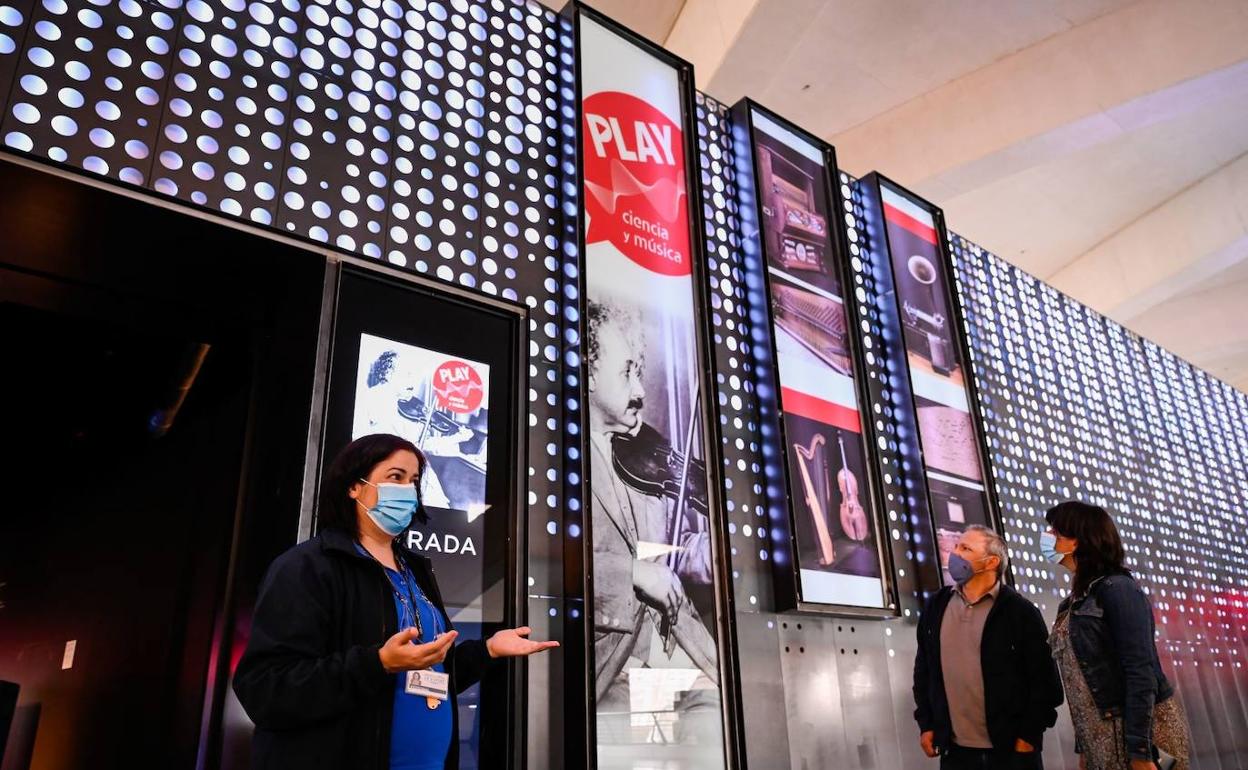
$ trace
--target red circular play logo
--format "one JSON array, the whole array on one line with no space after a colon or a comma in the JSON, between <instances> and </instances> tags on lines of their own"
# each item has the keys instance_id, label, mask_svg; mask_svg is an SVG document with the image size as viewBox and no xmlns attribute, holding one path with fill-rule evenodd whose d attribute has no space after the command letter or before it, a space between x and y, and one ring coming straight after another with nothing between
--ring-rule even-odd
<instances>
[{"instance_id":1,"label":"red circular play logo","mask_svg":"<svg viewBox=\"0 0 1248 770\"><path fill-rule=\"evenodd\" d=\"M586 212L589 218L586 245L605 240L643 268L665 275L688 275L691 271L682 131L671 119L642 99L629 94L609 91L592 95L583 101L583 146Z\"/></svg>"},{"instance_id":2,"label":"red circular play logo","mask_svg":"<svg viewBox=\"0 0 1248 770\"><path fill-rule=\"evenodd\" d=\"M484 389L481 377L472 365L458 360L451 360L443 363L434 371L432 384L435 397L439 406L456 413L464 414L473 412L480 407L484 396Z\"/></svg>"}]
</instances>

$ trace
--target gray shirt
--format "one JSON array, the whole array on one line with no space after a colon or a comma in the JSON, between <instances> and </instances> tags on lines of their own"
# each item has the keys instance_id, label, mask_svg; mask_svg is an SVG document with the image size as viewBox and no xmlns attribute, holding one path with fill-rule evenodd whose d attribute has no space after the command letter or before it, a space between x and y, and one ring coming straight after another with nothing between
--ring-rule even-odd
<instances>
[{"instance_id":1,"label":"gray shirt","mask_svg":"<svg viewBox=\"0 0 1248 770\"><path fill-rule=\"evenodd\" d=\"M999 580L990 591L974 603L968 603L959 587L947 605L940 628L941 660L944 685L952 726L954 741L959 747L989 749L993 748L988 732L984 693L984 682L981 661L981 641L985 622L999 592L1000 584Z\"/></svg>"}]
</instances>

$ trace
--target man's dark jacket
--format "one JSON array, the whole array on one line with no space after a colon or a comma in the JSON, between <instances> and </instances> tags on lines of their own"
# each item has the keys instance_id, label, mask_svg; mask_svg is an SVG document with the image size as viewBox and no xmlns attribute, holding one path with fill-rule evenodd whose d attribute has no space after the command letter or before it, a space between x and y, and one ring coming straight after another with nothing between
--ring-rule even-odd
<instances>
[{"instance_id":1,"label":"man's dark jacket","mask_svg":"<svg viewBox=\"0 0 1248 770\"><path fill-rule=\"evenodd\" d=\"M981 643L981 654L988 732L994 749L1010 751L1019 737L1040 751L1044 731L1056 723L1056 709L1064 700L1059 674L1048 646L1048 629L1039 611L1031 602L1003 583L985 621ZM953 745L951 717L945 691L941 659L941 627L947 605L954 595L953 588L945 587L932 598L920 618L913 690L916 704L915 717L921 732L934 731L934 745L946 750Z\"/></svg>"},{"instance_id":2,"label":"man's dark jacket","mask_svg":"<svg viewBox=\"0 0 1248 770\"><path fill-rule=\"evenodd\" d=\"M398 630L392 590L380 564L358 551L350 534L329 529L276 558L262 583L251 627L249 643L235 673L233 687L241 703L256 726L253 748L254 770L388 770L389 748L396 674L387 673L380 662L379 649ZM480 680L490 660L483 640L463 641L448 653L444 666L450 676L451 702L440 705L458 716L455 695ZM406 559L423 591L442 615L446 629L451 627L428 559L396 544L396 557ZM445 768L458 768L458 725L455 719Z\"/></svg>"}]
</instances>

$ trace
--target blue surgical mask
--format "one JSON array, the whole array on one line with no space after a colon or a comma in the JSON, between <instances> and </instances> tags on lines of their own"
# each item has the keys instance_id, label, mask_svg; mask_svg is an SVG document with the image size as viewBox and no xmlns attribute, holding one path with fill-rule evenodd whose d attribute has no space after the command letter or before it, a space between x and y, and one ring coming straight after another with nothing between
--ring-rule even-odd
<instances>
[{"instance_id":1,"label":"blue surgical mask","mask_svg":"<svg viewBox=\"0 0 1248 770\"><path fill-rule=\"evenodd\" d=\"M1057 536L1050 532L1045 532L1040 535L1039 544L1039 548L1044 558L1049 562L1055 564L1060 564L1068 554L1060 552L1056 550Z\"/></svg>"},{"instance_id":2,"label":"blue surgical mask","mask_svg":"<svg viewBox=\"0 0 1248 770\"><path fill-rule=\"evenodd\" d=\"M951 553L948 560L948 569L952 577L957 585L962 585L969 581L976 573L973 567L973 563L956 553ZM975 561L981 561L991 557L986 557Z\"/></svg>"},{"instance_id":3,"label":"blue surgical mask","mask_svg":"<svg viewBox=\"0 0 1248 770\"><path fill-rule=\"evenodd\" d=\"M361 478L361 481L377 488L377 503L366 511L369 516L380 529L395 538L408 528L415 513L420 505L415 486L411 484L390 483L374 484Z\"/></svg>"}]
</instances>

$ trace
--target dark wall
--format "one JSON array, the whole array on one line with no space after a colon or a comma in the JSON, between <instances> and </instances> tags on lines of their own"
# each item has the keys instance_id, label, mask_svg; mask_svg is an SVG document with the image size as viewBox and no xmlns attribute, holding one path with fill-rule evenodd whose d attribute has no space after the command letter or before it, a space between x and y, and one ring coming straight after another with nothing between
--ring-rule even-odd
<instances>
[{"instance_id":1,"label":"dark wall","mask_svg":"<svg viewBox=\"0 0 1248 770\"><path fill-rule=\"evenodd\" d=\"M7 459L0 472L7 495L0 523L0 677L22 685L3 768L193 767L199 750L206 706L222 696L235 611L244 611L265 564L295 538L324 257L252 238L234 230L4 162L0 167L0 296L0 358L7 373L0 386Z\"/></svg>"}]
</instances>

